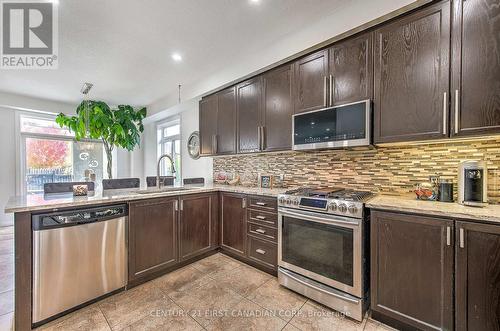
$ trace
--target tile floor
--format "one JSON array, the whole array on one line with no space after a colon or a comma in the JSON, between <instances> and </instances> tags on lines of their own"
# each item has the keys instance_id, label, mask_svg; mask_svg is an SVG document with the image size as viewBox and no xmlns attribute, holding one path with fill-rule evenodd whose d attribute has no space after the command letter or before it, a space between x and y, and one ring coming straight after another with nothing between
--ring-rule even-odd
<instances>
[{"instance_id":1,"label":"tile floor","mask_svg":"<svg viewBox=\"0 0 500 331\"><path fill-rule=\"evenodd\" d=\"M283 330L290 331L305 330L357 330L382 331L390 329L374 320L366 319L360 323L341 316L337 313L319 304L280 286L275 278L252 267L219 253L125 292L120 293L42 326L38 330L199 330ZM13 318L13 228L0 228L0 331L11 330Z\"/></svg>"}]
</instances>

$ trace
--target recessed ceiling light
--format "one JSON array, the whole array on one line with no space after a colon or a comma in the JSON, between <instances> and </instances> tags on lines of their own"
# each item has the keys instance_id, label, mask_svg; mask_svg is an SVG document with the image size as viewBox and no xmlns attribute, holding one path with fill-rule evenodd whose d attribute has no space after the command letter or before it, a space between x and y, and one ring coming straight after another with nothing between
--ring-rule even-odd
<instances>
[{"instance_id":1,"label":"recessed ceiling light","mask_svg":"<svg viewBox=\"0 0 500 331\"><path fill-rule=\"evenodd\" d=\"M248 0L251 1L249 2L253 4L257 4L261 1L259 0Z\"/></svg>"},{"instance_id":2,"label":"recessed ceiling light","mask_svg":"<svg viewBox=\"0 0 500 331\"><path fill-rule=\"evenodd\" d=\"M173 53L172 56L171 56L174 61L178 62L182 61L182 56L178 53Z\"/></svg>"},{"instance_id":3,"label":"recessed ceiling light","mask_svg":"<svg viewBox=\"0 0 500 331\"><path fill-rule=\"evenodd\" d=\"M56 5L60 4L59 3L59 0L49 0L49 2L51 2Z\"/></svg>"}]
</instances>

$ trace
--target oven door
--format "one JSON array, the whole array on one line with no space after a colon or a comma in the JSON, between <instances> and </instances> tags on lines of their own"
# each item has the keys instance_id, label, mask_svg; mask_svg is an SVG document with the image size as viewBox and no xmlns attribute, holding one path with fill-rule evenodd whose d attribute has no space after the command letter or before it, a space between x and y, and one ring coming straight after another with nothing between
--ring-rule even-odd
<instances>
[{"instance_id":1,"label":"oven door","mask_svg":"<svg viewBox=\"0 0 500 331\"><path fill-rule=\"evenodd\" d=\"M359 297L363 296L361 267L362 259L362 220L348 218L305 211L295 211L279 208L278 261L279 266L350 294Z\"/></svg>"}]
</instances>

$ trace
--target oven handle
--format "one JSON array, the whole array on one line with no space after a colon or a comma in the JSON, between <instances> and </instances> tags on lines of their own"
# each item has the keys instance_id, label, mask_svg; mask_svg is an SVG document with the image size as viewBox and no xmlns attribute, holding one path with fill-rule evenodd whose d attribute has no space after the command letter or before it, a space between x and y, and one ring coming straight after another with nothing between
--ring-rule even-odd
<instances>
[{"instance_id":1,"label":"oven handle","mask_svg":"<svg viewBox=\"0 0 500 331\"><path fill-rule=\"evenodd\" d=\"M354 220L339 216L333 216L328 215L322 216L317 216L312 213L306 211L296 212L291 211L282 209L279 209L278 211L280 215L292 217L321 223L330 224L346 225L355 226L359 226L360 220Z\"/></svg>"},{"instance_id":2,"label":"oven handle","mask_svg":"<svg viewBox=\"0 0 500 331\"><path fill-rule=\"evenodd\" d=\"M350 297L339 295L339 294L327 291L308 282L306 282L294 276L290 273L285 271L280 268L280 272L284 273L286 276L308 287L312 288L325 294L337 297L337 298L357 304L359 303L359 300L354 299Z\"/></svg>"}]
</instances>

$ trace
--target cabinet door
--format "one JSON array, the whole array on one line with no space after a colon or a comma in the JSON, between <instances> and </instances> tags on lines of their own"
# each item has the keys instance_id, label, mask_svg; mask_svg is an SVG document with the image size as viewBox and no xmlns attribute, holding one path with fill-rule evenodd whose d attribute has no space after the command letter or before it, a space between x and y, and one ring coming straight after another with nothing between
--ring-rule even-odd
<instances>
[{"instance_id":1,"label":"cabinet door","mask_svg":"<svg viewBox=\"0 0 500 331\"><path fill-rule=\"evenodd\" d=\"M450 3L446 1L425 8L386 25L375 31L374 118L374 137L375 143L397 142L443 138L448 136L449 62L450 34Z\"/></svg>"},{"instance_id":2,"label":"cabinet door","mask_svg":"<svg viewBox=\"0 0 500 331\"><path fill-rule=\"evenodd\" d=\"M223 193L221 196L221 244L222 248L227 249L242 256L245 256L246 240L246 199L244 195Z\"/></svg>"},{"instance_id":3,"label":"cabinet door","mask_svg":"<svg viewBox=\"0 0 500 331\"><path fill-rule=\"evenodd\" d=\"M500 13L498 1L474 0L458 0L453 2L452 63L452 108L453 118L452 131L453 135L467 135L500 133L500 36L499 27Z\"/></svg>"},{"instance_id":4,"label":"cabinet door","mask_svg":"<svg viewBox=\"0 0 500 331\"><path fill-rule=\"evenodd\" d=\"M328 50L323 50L310 55L298 60L294 65L295 74L294 75L294 107L295 113L299 113L323 108L327 106L328 94L328 77Z\"/></svg>"},{"instance_id":5,"label":"cabinet door","mask_svg":"<svg viewBox=\"0 0 500 331\"><path fill-rule=\"evenodd\" d=\"M166 198L164 199L153 199L130 203L129 220L129 281L144 277L171 266L177 262L177 219L178 213L177 209L178 202L177 198Z\"/></svg>"},{"instance_id":6,"label":"cabinet door","mask_svg":"<svg viewBox=\"0 0 500 331\"><path fill-rule=\"evenodd\" d=\"M286 65L270 71L263 75L264 103L263 119L261 125L264 126L263 133L263 145L265 151L287 150L291 149L292 139L292 118L293 114L292 97L292 65Z\"/></svg>"},{"instance_id":7,"label":"cabinet door","mask_svg":"<svg viewBox=\"0 0 500 331\"><path fill-rule=\"evenodd\" d=\"M372 99L373 91L373 34L369 32L355 38L340 42L331 48L329 57L330 61L329 67L331 75L329 101L329 105L336 105L365 100Z\"/></svg>"},{"instance_id":8,"label":"cabinet door","mask_svg":"<svg viewBox=\"0 0 500 331\"><path fill-rule=\"evenodd\" d=\"M457 222L456 239L457 237L456 260L456 330L500 330L500 226L463 222Z\"/></svg>"},{"instance_id":9,"label":"cabinet door","mask_svg":"<svg viewBox=\"0 0 500 331\"><path fill-rule=\"evenodd\" d=\"M251 152L260 151L261 147L261 128L262 96L262 80L260 76L242 83L237 86L237 99L238 121L238 152Z\"/></svg>"},{"instance_id":10,"label":"cabinet door","mask_svg":"<svg viewBox=\"0 0 500 331\"><path fill-rule=\"evenodd\" d=\"M413 215L374 211L371 218L371 307L374 312L373 317L379 320L381 315L400 322L407 326L424 330L433 329L453 330L453 271L454 249L452 238L453 221ZM398 328L403 325L392 325Z\"/></svg>"},{"instance_id":11,"label":"cabinet door","mask_svg":"<svg viewBox=\"0 0 500 331\"><path fill-rule=\"evenodd\" d=\"M217 246L217 241L216 234L217 230L218 204L217 194L204 194L202 195L188 195L180 197L179 239L179 254L180 260L185 260L201 254L212 249Z\"/></svg>"},{"instance_id":12,"label":"cabinet door","mask_svg":"<svg viewBox=\"0 0 500 331\"><path fill-rule=\"evenodd\" d=\"M200 155L210 155L214 154L214 140L217 134L217 95L212 95L202 99L199 103L199 121L200 143Z\"/></svg>"},{"instance_id":13,"label":"cabinet door","mask_svg":"<svg viewBox=\"0 0 500 331\"><path fill-rule=\"evenodd\" d=\"M217 131L216 148L216 154L232 154L236 153L236 100L235 87L231 87L218 93Z\"/></svg>"}]
</instances>

